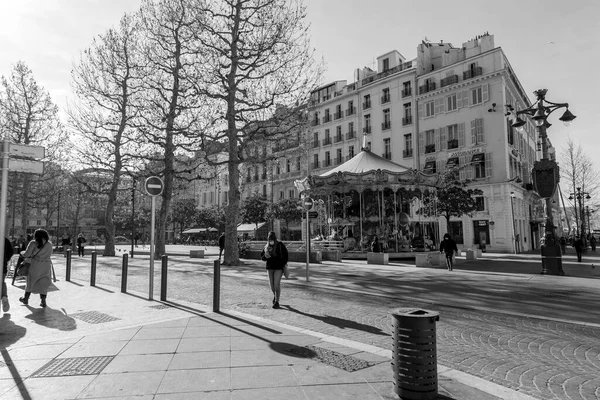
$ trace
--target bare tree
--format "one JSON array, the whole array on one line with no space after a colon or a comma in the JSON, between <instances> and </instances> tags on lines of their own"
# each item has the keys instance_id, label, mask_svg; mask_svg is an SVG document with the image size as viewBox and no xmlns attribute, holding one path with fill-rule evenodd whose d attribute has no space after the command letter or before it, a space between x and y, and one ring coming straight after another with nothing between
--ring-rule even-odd
<instances>
[{"instance_id":1,"label":"bare tree","mask_svg":"<svg viewBox=\"0 0 600 400\"><path fill-rule=\"evenodd\" d=\"M289 0L207 0L201 3L196 16L203 27L198 32L198 39L202 45L203 56L197 88L198 92L211 106L211 113L205 117L211 121L211 129L205 131L202 139L204 148L219 143L228 156L224 162L227 166L229 181L228 203L226 215L226 237L225 264L239 264L237 233L240 205L240 164L258 162L274 157L271 146L267 144L275 139L284 137L305 120L301 111L318 80L319 68L314 61L306 21L306 10L301 1ZM250 152L257 142L267 143L266 151ZM208 154L207 163L214 166L215 160Z\"/></svg>"},{"instance_id":2,"label":"bare tree","mask_svg":"<svg viewBox=\"0 0 600 400\"><path fill-rule=\"evenodd\" d=\"M78 100L69 111L69 121L77 136L77 140L74 144L78 168L96 170L104 179L89 181L89 174L74 174L81 178L80 183L86 186L88 191L107 196L105 225L106 233L106 241L103 256L114 256L115 225L113 220L119 187L124 169L133 164L132 154L141 151L135 124L138 108L135 103L140 91L141 68L139 64L138 27L136 19L129 15L124 15L121 20L118 29L111 29L94 39L89 49L85 50L72 72L72 84Z\"/></svg>"}]
</instances>

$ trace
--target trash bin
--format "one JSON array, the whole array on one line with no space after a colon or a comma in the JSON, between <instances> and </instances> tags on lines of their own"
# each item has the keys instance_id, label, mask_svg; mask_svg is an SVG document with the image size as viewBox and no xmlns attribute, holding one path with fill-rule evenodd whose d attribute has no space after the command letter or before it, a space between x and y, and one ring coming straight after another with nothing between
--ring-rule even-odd
<instances>
[{"instance_id":1,"label":"trash bin","mask_svg":"<svg viewBox=\"0 0 600 400\"><path fill-rule=\"evenodd\" d=\"M411 308L400 308L392 310L393 335L393 351L392 368L394 372L394 392L402 399L435 399L438 395L437 368L436 335L436 321L439 321L439 313L426 310Z\"/></svg>"}]
</instances>

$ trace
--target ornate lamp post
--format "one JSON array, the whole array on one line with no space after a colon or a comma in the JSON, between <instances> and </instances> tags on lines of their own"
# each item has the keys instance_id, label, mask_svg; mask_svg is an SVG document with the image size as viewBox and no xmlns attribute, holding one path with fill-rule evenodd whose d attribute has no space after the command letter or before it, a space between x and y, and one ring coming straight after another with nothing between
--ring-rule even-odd
<instances>
[{"instance_id":1,"label":"ornate lamp post","mask_svg":"<svg viewBox=\"0 0 600 400\"><path fill-rule=\"evenodd\" d=\"M515 193L512 191L510 192L511 204L511 213L513 229L513 238L514 254L517 254L517 243L516 228L514 214L514 207L513 202L515 197Z\"/></svg>"},{"instance_id":2,"label":"ornate lamp post","mask_svg":"<svg viewBox=\"0 0 600 400\"><path fill-rule=\"evenodd\" d=\"M559 119L567 126L577 117L568 110L568 103L555 103L545 100L547 89L541 89L534 92L537 98L536 102L529 107L523 110L515 111L516 118L512 125L516 129L521 132L526 122L518 116L522 114L529 115L534 121L539 131L539 137L541 141L542 159L534 163L533 171L533 181L535 189L541 198L545 199L546 207L545 244L542 248L542 257L546 256L546 263L542 262L542 274L548 273L547 266L555 266L557 274L563 275L562 268L561 252L555 236L555 228L552 215L552 204L551 200L556 190L559 179L559 170L556 161L548 159L548 150L547 129L552 125L547 121L550 114L556 110L562 108L567 109ZM551 252L553 255L543 253L550 248L557 248ZM553 261L549 261L548 257L552 257Z\"/></svg>"}]
</instances>

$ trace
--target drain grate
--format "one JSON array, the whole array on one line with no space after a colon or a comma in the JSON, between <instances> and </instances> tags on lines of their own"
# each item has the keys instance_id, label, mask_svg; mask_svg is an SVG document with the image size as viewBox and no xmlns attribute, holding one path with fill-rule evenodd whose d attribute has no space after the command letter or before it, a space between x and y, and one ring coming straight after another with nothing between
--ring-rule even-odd
<instances>
[{"instance_id":1,"label":"drain grate","mask_svg":"<svg viewBox=\"0 0 600 400\"><path fill-rule=\"evenodd\" d=\"M91 324L99 324L118 320L120 319L100 312L94 311L85 312L72 314L70 316Z\"/></svg>"},{"instance_id":2,"label":"drain grate","mask_svg":"<svg viewBox=\"0 0 600 400\"><path fill-rule=\"evenodd\" d=\"M162 304L159 305L149 306L149 308L158 309L163 310L161 309L166 309L171 308L171 306Z\"/></svg>"},{"instance_id":3,"label":"drain grate","mask_svg":"<svg viewBox=\"0 0 600 400\"><path fill-rule=\"evenodd\" d=\"M376 363L370 362L351 356L327 349L309 345L304 347L297 347L287 350L289 352L305 358L309 358L314 359L323 363L349 372L353 372L376 365Z\"/></svg>"},{"instance_id":4,"label":"drain grate","mask_svg":"<svg viewBox=\"0 0 600 400\"><path fill-rule=\"evenodd\" d=\"M66 376L93 375L98 374L113 360L114 356L98 356L96 357L88 357L68 358L56 359L52 360L35 372L31 377L59 377Z\"/></svg>"}]
</instances>

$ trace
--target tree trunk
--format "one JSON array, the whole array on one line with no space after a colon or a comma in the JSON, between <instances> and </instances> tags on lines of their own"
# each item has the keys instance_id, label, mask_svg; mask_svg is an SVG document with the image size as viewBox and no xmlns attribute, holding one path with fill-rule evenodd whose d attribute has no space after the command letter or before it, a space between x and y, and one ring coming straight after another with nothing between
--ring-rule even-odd
<instances>
[{"instance_id":1,"label":"tree trunk","mask_svg":"<svg viewBox=\"0 0 600 400\"><path fill-rule=\"evenodd\" d=\"M27 234L27 229L29 225L29 209L28 204L29 200L30 180L29 176L27 174L23 174L23 189L21 201L21 224L25 237Z\"/></svg>"}]
</instances>

